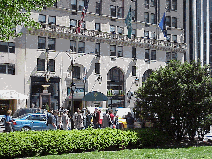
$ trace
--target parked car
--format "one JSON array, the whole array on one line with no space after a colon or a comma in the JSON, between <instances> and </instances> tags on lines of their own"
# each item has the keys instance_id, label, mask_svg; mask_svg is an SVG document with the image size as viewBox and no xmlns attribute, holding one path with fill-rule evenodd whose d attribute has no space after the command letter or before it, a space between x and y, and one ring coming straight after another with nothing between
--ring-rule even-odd
<instances>
[{"instance_id":1,"label":"parked car","mask_svg":"<svg viewBox=\"0 0 212 159\"><path fill-rule=\"evenodd\" d=\"M12 126L14 131L21 131L38 130L46 130L48 129L47 124L47 116L46 114L36 113L30 113L25 115L18 117L20 118L13 118Z\"/></svg>"},{"instance_id":2,"label":"parked car","mask_svg":"<svg viewBox=\"0 0 212 159\"><path fill-rule=\"evenodd\" d=\"M35 108L21 108L19 109L18 109L14 112L13 117L14 118L16 118L23 115L30 113L35 113L39 112L40 113L44 113L44 110L43 109Z\"/></svg>"},{"instance_id":3,"label":"parked car","mask_svg":"<svg viewBox=\"0 0 212 159\"><path fill-rule=\"evenodd\" d=\"M0 124L3 125L4 125L5 121L5 115L0 115Z\"/></svg>"}]
</instances>

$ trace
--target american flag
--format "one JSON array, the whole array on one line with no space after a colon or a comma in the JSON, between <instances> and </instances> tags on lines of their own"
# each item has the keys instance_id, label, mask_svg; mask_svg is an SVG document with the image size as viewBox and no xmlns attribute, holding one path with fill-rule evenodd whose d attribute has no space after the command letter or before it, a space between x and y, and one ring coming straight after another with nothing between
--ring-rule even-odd
<instances>
[{"instance_id":1,"label":"american flag","mask_svg":"<svg viewBox=\"0 0 212 159\"><path fill-rule=\"evenodd\" d=\"M82 12L81 19L78 24L78 26L76 30L76 33L80 33L80 32L82 25L82 24L84 20L84 18L86 14L88 6L89 0L85 0L85 5Z\"/></svg>"}]
</instances>

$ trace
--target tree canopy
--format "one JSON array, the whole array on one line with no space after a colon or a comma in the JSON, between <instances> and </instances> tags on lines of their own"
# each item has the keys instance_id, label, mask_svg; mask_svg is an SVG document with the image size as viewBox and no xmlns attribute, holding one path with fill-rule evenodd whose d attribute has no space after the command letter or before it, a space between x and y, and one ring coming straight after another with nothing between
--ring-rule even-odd
<instances>
[{"instance_id":1,"label":"tree canopy","mask_svg":"<svg viewBox=\"0 0 212 159\"><path fill-rule=\"evenodd\" d=\"M11 37L16 37L21 35L20 33L16 33L15 29L14 28L19 25L22 25L26 27L39 27L39 24L34 21L34 20L30 18L31 12L33 10L37 11L41 11L44 7L48 7L53 6L56 1L57 0L0 0L0 40L6 41Z\"/></svg>"},{"instance_id":2,"label":"tree canopy","mask_svg":"<svg viewBox=\"0 0 212 159\"><path fill-rule=\"evenodd\" d=\"M182 64L178 61L171 61L167 66L161 67L157 70L153 72L150 76L136 92L136 101L137 107L141 107L141 114L144 119L153 122L155 126L169 132L171 135L176 136L178 140L179 140L186 135L190 135L190 139L193 139L196 131L201 125L202 121L206 120L207 115L211 113L211 104L212 102L211 97L212 83L211 78L207 71L208 66L204 66L202 67L200 62L192 62L190 63L186 62Z\"/></svg>"}]
</instances>

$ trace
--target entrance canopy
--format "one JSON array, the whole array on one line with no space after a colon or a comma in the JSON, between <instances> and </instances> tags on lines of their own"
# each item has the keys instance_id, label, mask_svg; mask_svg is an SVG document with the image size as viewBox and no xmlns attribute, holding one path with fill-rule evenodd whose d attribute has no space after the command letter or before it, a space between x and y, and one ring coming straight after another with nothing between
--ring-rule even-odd
<instances>
[{"instance_id":1,"label":"entrance canopy","mask_svg":"<svg viewBox=\"0 0 212 159\"><path fill-rule=\"evenodd\" d=\"M0 90L0 99L27 99L28 98L27 95L22 94L17 92L14 90Z\"/></svg>"},{"instance_id":2,"label":"entrance canopy","mask_svg":"<svg viewBox=\"0 0 212 159\"><path fill-rule=\"evenodd\" d=\"M81 100L90 101L107 101L108 99L103 93L95 91L87 93L83 99Z\"/></svg>"}]
</instances>

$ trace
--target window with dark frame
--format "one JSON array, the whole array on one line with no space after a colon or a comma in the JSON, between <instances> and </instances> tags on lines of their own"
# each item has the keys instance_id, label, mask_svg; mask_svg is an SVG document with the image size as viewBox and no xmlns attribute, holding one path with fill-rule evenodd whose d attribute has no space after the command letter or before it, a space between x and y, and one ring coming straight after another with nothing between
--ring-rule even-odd
<instances>
[{"instance_id":1,"label":"window with dark frame","mask_svg":"<svg viewBox=\"0 0 212 159\"><path fill-rule=\"evenodd\" d=\"M149 31L144 31L144 37L149 38Z\"/></svg>"},{"instance_id":2,"label":"window with dark frame","mask_svg":"<svg viewBox=\"0 0 212 159\"><path fill-rule=\"evenodd\" d=\"M110 45L110 56L116 56L116 45Z\"/></svg>"},{"instance_id":3,"label":"window with dark frame","mask_svg":"<svg viewBox=\"0 0 212 159\"><path fill-rule=\"evenodd\" d=\"M111 33L115 33L116 31L116 27L114 25L110 25L110 31Z\"/></svg>"},{"instance_id":4,"label":"window with dark frame","mask_svg":"<svg viewBox=\"0 0 212 159\"><path fill-rule=\"evenodd\" d=\"M111 5L110 8L111 13L111 17L116 17L116 6Z\"/></svg>"},{"instance_id":5,"label":"window with dark frame","mask_svg":"<svg viewBox=\"0 0 212 159\"><path fill-rule=\"evenodd\" d=\"M171 41L171 34L167 34L167 41Z\"/></svg>"},{"instance_id":6,"label":"window with dark frame","mask_svg":"<svg viewBox=\"0 0 212 159\"><path fill-rule=\"evenodd\" d=\"M156 60L156 50L151 50L151 60Z\"/></svg>"},{"instance_id":7,"label":"window with dark frame","mask_svg":"<svg viewBox=\"0 0 212 159\"><path fill-rule=\"evenodd\" d=\"M149 49L145 49L145 60L149 60Z\"/></svg>"},{"instance_id":8,"label":"window with dark frame","mask_svg":"<svg viewBox=\"0 0 212 159\"><path fill-rule=\"evenodd\" d=\"M84 3L84 0L78 0L78 4L76 5L78 5L78 9L79 11L83 11L85 1Z\"/></svg>"},{"instance_id":9,"label":"window with dark frame","mask_svg":"<svg viewBox=\"0 0 212 159\"><path fill-rule=\"evenodd\" d=\"M177 0L172 0L172 11L177 11Z\"/></svg>"},{"instance_id":10,"label":"window with dark frame","mask_svg":"<svg viewBox=\"0 0 212 159\"><path fill-rule=\"evenodd\" d=\"M70 19L70 27L77 27L77 20L73 19Z\"/></svg>"},{"instance_id":11,"label":"window with dark frame","mask_svg":"<svg viewBox=\"0 0 212 159\"><path fill-rule=\"evenodd\" d=\"M145 6L145 8L149 9L149 0L145 0L144 4Z\"/></svg>"},{"instance_id":12,"label":"window with dark frame","mask_svg":"<svg viewBox=\"0 0 212 159\"><path fill-rule=\"evenodd\" d=\"M100 16L101 12L101 2L99 1L100 2L96 2L96 14L99 14Z\"/></svg>"},{"instance_id":13,"label":"window with dark frame","mask_svg":"<svg viewBox=\"0 0 212 159\"><path fill-rule=\"evenodd\" d=\"M81 79L80 78L80 67L78 66L73 66L73 78Z\"/></svg>"},{"instance_id":14,"label":"window with dark frame","mask_svg":"<svg viewBox=\"0 0 212 159\"><path fill-rule=\"evenodd\" d=\"M170 16L166 16L166 26L172 27L171 26L171 17Z\"/></svg>"},{"instance_id":15,"label":"window with dark frame","mask_svg":"<svg viewBox=\"0 0 212 159\"><path fill-rule=\"evenodd\" d=\"M41 23L46 23L46 15L39 14L38 22L39 21Z\"/></svg>"},{"instance_id":16,"label":"window with dark frame","mask_svg":"<svg viewBox=\"0 0 212 159\"><path fill-rule=\"evenodd\" d=\"M0 66L0 74L8 74L15 75L15 64L7 64L1 63Z\"/></svg>"},{"instance_id":17,"label":"window with dark frame","mask_svg":"<svg viewBox=\"0 0 212 159\"><path fill-rule=\"evenodd\" d=\"M145 12L144 15L144 22L149 23L149 12Z\"/></svg>"},{"instance_id":18,"label":"window with dark frame","mask_svg":"<svg viewBox=\"0 0 212 159\"><path fill-rule=\"evenodd\" d=\"M56 40L55 38L48 38L48 49L51 50L55 50Z\"/></svg>"},{"instance_id":19,"label":"window with dark frame","mask_svg":"<svg viewBox=\"0 0 212 159\"><path fill-rule=\"evenodd\" d=\"M132 66L132 76L136 76L136 66Z\"/></svg>"},{"instance_id":20,"label":"window with dark frame","mask_svg":"<svg viewBox=\"0 0 212 159\"><path fill-rule=\"evenodd\" d=\"M151 23L154 24L155 24L155 14L153 13L151 13Z\"/></svg>"},{"instance_id":21,"label":"window with dark frame","mask_svg":"<svg viewBox=\"0 0 212 159\"><path fill-rule=\"evenodd\" d=\"M155 7L155 0L150 0L150 7Z\"/></svg>"},{"instance_id":22,"label":"window with dark frame","mask_svg":"<svg viewBox=\"0 0 212 159\"><path fill-rule=\"evenodd\" d=\"M71 0L71 9L73 10L77 10L77 0Z\"/></svg>"},{"instance_id":23,"label":"window with dark frame","mask_svg":"<svg viewBox=\"0 0 212 159\"><path fill-rule=\"evenodd\" d=\"M70 40L70 48L72 52L77 52L76 49L76 41L72 40Z\"/></svg>"},{"instance_id":24,"label":"window with dark frame","mask_svg":"<svg viewBox=\"0 0 212 159\"><path fill-rule=\"evenodd\" d=\"M166 11L169 12L170 12L171 8L171 0L166 0Z\"/></svg>"},{"instance_id":25,"label":"window with dark frame","mask_svg":"<svg viewBox=\"0 0 212 159\"><path fill-rule=\"evenodd\" d=\"M38 49L46 49L46 37L38 37Z\"/></svg>"},{"instance_id":26,"label":"window with dark frame","mask_svg":"<svg viewBox=\"0 0 212 159\"><path fill-rule=\"evenodd\" d=\"M49 16L48 20L48 24L51 25L52 24L56 25L56 16Z\"/></svg>"},{"instance_id":27,"label":"window with dark frame","mask_svg":"<svg viewBox=\"0 0 212 159\"><path fill-rule=\"evenodd\" d=\"M172 35L172 41L176 43L177 43L177 35Z\"/></svg>"},{"instance_id":28,"label":"window with dark frame","mask_svg":"<svg viewBox=\"0 0 212 159\"><path fill-rule=\"evenodd\" d=\"M15 43L11 42L1 42L0 40L0 52L6 52L11 53L15 53Z\"/></svg>"},{"instance_id":29,"label":"window with dark frame","mask_svg":"<svg viewBox=\"0 0 212 159\"><path fill-rule=\"evenodd\" d=\"M117 33L122 34L123 34L123 29L124 31L123 27L117 26Z\"/></svg>"},{"instance_id":30,"label":"window with dark frame","mask_svg":"<svg viewBox=\"0 0 212 159\"><path fill-rule=\"evenodd\" d=\"M117 17L119 18L123 18L124 8L122 7L118 7Z\"/></svg>"},{"instance_id":31,"label":"window with dark frame","mask_svg":"<svg viewBox=\"0 0 212 159\"><path fill-rule=\"evenodd\" d=\"M100 57L100 43L96 43L95 46L95 54L98 56L96 57Z\"/></svg>"},{"instance_id":32,"label":"window with dark frame","mask_svg":"<svg viewBox=\"0 0 212 159\"><path fill-rule=\"evenodd\" d=\"M136 47L132 47L132 58L136 59Z\"/></svg>"},{"instance_id":33,"label":"window with dark frame","mask_svg":"<svg viewBox=\"0 0 212 159\"><path fill-rule=\"evenodd\" d=\"M100 23L95 23L95 30L100 31L101 31L100 28Z\"/></svg>"},{"instance_id":34,"label":"window with dark frame","mask_svg":"<svg viewBox=\"0 0 212 159\"><path fill-rule=\"evenodd\" d=\"M176 17L172 17L172 27L178 28L177 27L177 18Z\"/></svg>"},{"instance_id":35,"label":"window with dark frame","mask_svg":"<svg viewBox=\"0 0 212 159\"><path fill-rule=\"evenodd\" d=\"M37 71L45 71L45 59L37 58Z\"/></svg>"},{"instance_id":36,"label":"window with dark frame","mask_svg":"<svg viewBox=\"0 0 212 159\"><path fill-rule=\"evenodd\" d=\"M100 63L95 63L95 72L96 74L100 74Z\"/></svg>"},{"instance_id":37,"label":"window with dark frame","mask_svg":"<svg viewBox=\"0 0 212 159\"><path fill-rule=\"evenodd\" d=\"M78 53L85 53L85 42L78 42Z\"/></svg>"},{"instance_id":38,"label":"window with dark frame","mask_svg":"<svg viewBox=\"0 0 212 159\"><path fill-rule=\"evenodd\" d=\"M166 52L166 60L168 63L171 59L171 52Z\"/></svg>"},{"instance_id":39,"label":"window with dark frame","mask_svg":"<svg viewBox=\"0 0 212 159\"><path fill-rule=\"evenodd\" d=\"M51 72L55 72L55 60L53 59L49 59L49 71Z\"/></svg>"},{"instance_id":40,"label":"window with dark frame","mask_svg":"<svg viewBox=\"0 0 212 159\"><path fill-rule=\"evenodd\" d=\"M118 46L117 49L118 57L123 57L123 46Z\"/></svg>"},{"instance_id":41,"label":"window with dark frame","mask_svg":"<svg viewBox=\"0 0 212 159\"><path fill-rule=\"evenodd\" d=\"M176 52L172 52L172 60L177 60L177 53Z\"/></svg>"}]
</instances>

